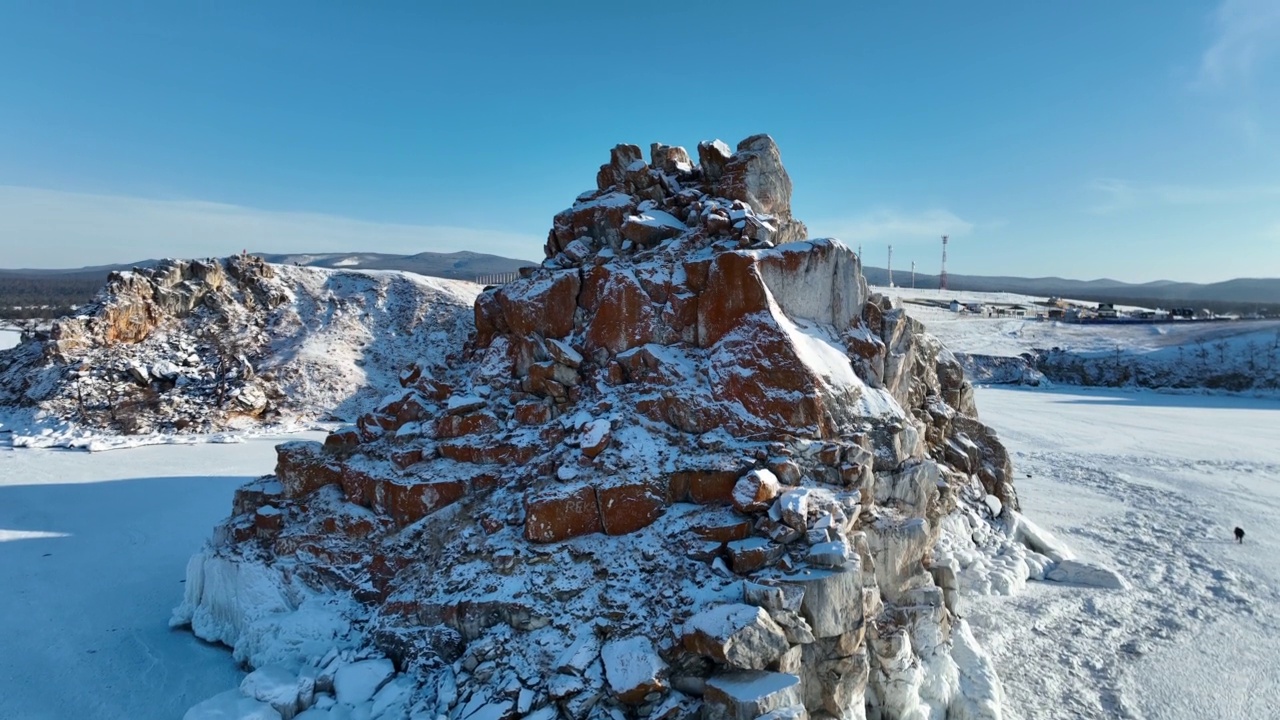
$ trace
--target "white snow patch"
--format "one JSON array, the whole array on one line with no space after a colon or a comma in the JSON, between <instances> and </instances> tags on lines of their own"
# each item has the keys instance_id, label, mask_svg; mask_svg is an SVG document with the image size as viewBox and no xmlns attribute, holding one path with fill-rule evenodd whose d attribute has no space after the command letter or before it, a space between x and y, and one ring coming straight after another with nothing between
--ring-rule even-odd
<instances>
[{"instance_id":1,"label":"white snow patch","mask_svg":"<svg viewBox=\"0 0 1280 720\"><path fill-rule=\"evenodd\" d=\"M667 665L657 654L652 643L648 638L636 636L606 643L601 650L601 657L608 682L615 692L622 693L631 690L651 681L665 671Z\"/></svg>"},{"instance_id":2,"label":"white snow patch","mask_svg":"<svg viewBox=\"0 0 1280 720\"><path fill-rule=\"evenodd\" d=\"M358 662L339 668L333 680L337 702L352 706L357 706L372 699L379 689L392 678L395 672L392 662L386 659L373 659Z\"/></svg>"}]
</instances>

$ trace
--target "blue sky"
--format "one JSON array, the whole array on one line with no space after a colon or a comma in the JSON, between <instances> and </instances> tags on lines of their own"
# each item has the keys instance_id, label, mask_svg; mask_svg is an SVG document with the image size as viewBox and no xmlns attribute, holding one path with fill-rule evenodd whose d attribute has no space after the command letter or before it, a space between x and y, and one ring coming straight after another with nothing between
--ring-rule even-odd
<instances>
[{"instance_id":1,"label":"blue sky","mask_svg":"<svg viewBox=\"0 0 1280 720\"><path fill-rule=\"evenodd\" d=\"M552 215L594 184L595 171L616 142L682 144L768 132L778 141L795 186L794 209L816 235L838 236L883 266L886 244L895 245L895 266L937 272L939 234L952 235L949 269L955 273L1213 281L1239 276L1280 276L1280 3L1275 0L904 3L622 3L231 2L76 2L8 0L0 12L0 267L59 267L238 252L475 250L537 260Z\"/></svg>"}]
</instances>

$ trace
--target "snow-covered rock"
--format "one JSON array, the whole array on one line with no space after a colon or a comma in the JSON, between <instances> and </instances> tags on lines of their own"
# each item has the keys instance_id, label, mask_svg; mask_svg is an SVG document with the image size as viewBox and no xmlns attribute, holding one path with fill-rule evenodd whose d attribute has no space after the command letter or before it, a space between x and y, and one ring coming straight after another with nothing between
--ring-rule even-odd
<instances>
[{"instance_id":1,"label":"snow-covered rock","mask_svg":"<svg viewBox=\"0 0 1280 720\"><path fill-rule=\"evenodd\" d=\"M266 702L244 696L240 690L229 690L206 700L190 708L183 716L183 720L282 720L282 715Z\"/></svg>"},{"instance_id":2,"label":"snow-covered rock","mask_svg":"<svg viewBox=\"0 0 1280 720\"><path fill-rule=\"evenodd\" d=\"M279 713L284 720L291 720L303 707L302 697L304 684L294 672L280 665L266 665L255 670L246 676L240 687L240 692L246 696L268 704Z\"/></svg>"},{"instance_id":3,"label":"snow-covered rock","mask_svg":"<svg viewBox=\"0 0 1280 720\"><path fill-rule=\"evenodd\" d=\"M94 302L0 356L0 409L11 414L16 446L104 448L162 442L221 431L266 431L340 417L353 421L382 403L386 395L423 377L425 384L446 365L445 354L473 329L472 304L480 285L385 271L350 271L268 264L251 255L223 259L162 261L158 266L113 274ZM413 380L400 383L407 358L415 362ZM115 435L132 436L128 441L111 441Z\"/></svg>"},{"instance_id":4,"label":"snow-covered rock","mask_svg":"<svg viewBox=\"0 0 1280 720\"><path fill-rule=\"evenodd\" d=\"M394 675L395 669L391 661L386 659L371 659L357 662L339 667L333 681L336 699L341 703L355 707L373 699L375 695Z\"/></svg>"},{"instance_id":5,"label":"snow-covered rock","mask_svg":"<svg viewBox=\"0 0 1280 720\"><path fill-rule=\"evenodd\" d=\"M1127 589L1127 583L1117 572L1109 568L1072 559L1065 559L1060 561L1050 570L1045 575L1047 579L1057 582L1120 590Z\"/></svg>"},{"instance_id":6,"label":"snow-covered rock","mask_svg":"<svg viewBox=\"0 0 1280 720\"><path fill-rule=\"evenodd\" d=\"M664 687L663 676L667 669L667 665L656 652L650 639L638 636L607 642L600 651L606 678L612 691L622 702L636 704L643 703L648 695L661 691Z\"/></svg>"},{"instance_id":7,"label":"snow-covered rock","mask_svg":"<svg viewBox=\"0 0 1280 720\"><path fill-rule=\"evenodd\" d=\"M884 717L1000 703L994 683L964 683L954 651L957 598L981 565L1003 569L981 577L1021 583L1053 562L1029 547L1042 534L1018 531L1011 461L995 433L978 421L971 388L956 361L892 300L868 291L857 256L838 240L801 240L805 227L790 215L790 183L772 139L755 135L726 155L722 143L703 144L695 167L684 152L660 146L647 164L637 146L618 145L597 176L597 187L554 218L542 267L475 297L475 332L446 365L396 376L407 388L323 442L281 444L275 476L244 487L204 556L175 619L233 646L238 656L312 669L318 710L335 687L334 708L398 712L401 684L417 683L415 714L452 720L680 718L700 711L714 718L856 717L878 707ZM317 621L337 653L326 652L298 622L322 611L341 614L350 631ZM352 669L381 662L368 678ZM221 563L251 568L238 577ZM1000 502L999 523L987 497Z\"/></svg>"},{"instance_id":8,"label":"snow-covered rock","mask_svg":"<svg viewBox=\"0 0 1280 720\"><path fill-rule=\"evenodd\" d=\"M704 717L708 720L753 720L780 711L802 705L800 678L790 674L761 671L739 671L718 675L707 681L704 699ZM799 715L794 711L779 714L785 717Z\"/></svg>"},{"instance_id":9,"label":"snow-covered rock","mask_svg":"<svg viewBox=\"0 0 1280 720\"><path fill-rule=\"evenodd\" d=\"M761 671L774 662L788 647L785 633L762 608L745 604L727 604L712 608L690 618L685 627L683 645L689 650L706 656L732 668Z\"/></svg>"}]
</instances>

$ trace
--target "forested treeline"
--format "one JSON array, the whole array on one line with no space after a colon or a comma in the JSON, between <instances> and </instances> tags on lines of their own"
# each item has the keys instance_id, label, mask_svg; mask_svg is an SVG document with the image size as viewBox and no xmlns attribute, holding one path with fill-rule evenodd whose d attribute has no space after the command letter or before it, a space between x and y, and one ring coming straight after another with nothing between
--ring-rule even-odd
<instances>
[{"instance_id":1,"label":"forested treeline","mask_svg":"<svg viewBox=\"0 0 1280 720\"><path fill-rule=\"evenodd\" d=\"M8 276L0 275L0 318L7 319L51 318L67 314L75 307L89 302L104 284L107 277Z\"/></svg>"}]
</instances>

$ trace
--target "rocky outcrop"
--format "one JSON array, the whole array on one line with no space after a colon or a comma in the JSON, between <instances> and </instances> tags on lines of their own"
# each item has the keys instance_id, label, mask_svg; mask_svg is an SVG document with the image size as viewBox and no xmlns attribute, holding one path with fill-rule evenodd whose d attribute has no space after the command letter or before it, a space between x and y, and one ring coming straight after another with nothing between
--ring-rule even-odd
<instances>
[{"instance_id":1,"label":"rocky outcrop","mask_svg":"<svg viewBox=\"0 0 1280 720\"><path fill-rule=\"evenodd\" d=\"M1182 390L1199 389L1233 392L1280 390L1280 329L1271 327L1270 332L1239 332L1234 338L1227 334L1211 342L1188 342L1152 352L1120 351L1102 353L1075 351L1063 348L1035 349L1014 360L1023 360L1027 368L1024 374L1031 378L1045 378L1054 383L1086 386L1150 388L1160 390ZM1035 384L1022 379L1023 384Z\"/></svg>"},{"instance_id":2,"label":"rocky outcrop","mask_svg":"<svg viewBox=\"0 0 1280 720\"><path fill-rule=\"evenodd\" d=\"M404 354L412 354L418 363L443 365L444 351L431 349L431 343L464 338L472 330L470 304L480 287L455 281L417 280L399 273L368 274L266 264L252 255L224 259L163 261L153 267L113 273L94 303L73 316L56 320L46 333L0 355L0 405L29 409L36 416L32 433L18 438L16 443L73 442L93 434L203 433L237 427L319 419L332 413L354 417L377 403L397 382ZM40 428L59 424L59 432L41 434Z\"/></svg>"},{"instance_id":3,"label":"rocky outcrop","mask_svg":"<svg viewBox=\"0 0 1280 720\"><path fill-rule=\"evenodd\" d=\"M449 368L412 368L390 402L324 442L281 445L276 474L244 488L210 547L191 563L187 597L174 620L238 647L257 642L204 617L233 618L220 583L228 563L276 574L287 598L346 593L358 601L359 652L384 654L419 688L410 705L428 717L674 718L944 717L951 707L995 707L968 717L999 717L999 700L958 681L954 568L936 567L931 554L949 517L1017 506L1009 460L994 433L977 420L972 391L955 359L889 299L868 292L857 256L837 240L807 240L790 210L791 184L772 139L755 135L732 152L718 141L698 146L699 165L682 149L654 144L647 163L637 145L618 145L597 175L597 186L555 217L542 267L476 298L474 335ZM963 643L966 673L984 656Z\"/></svg>"}]
</instances>

